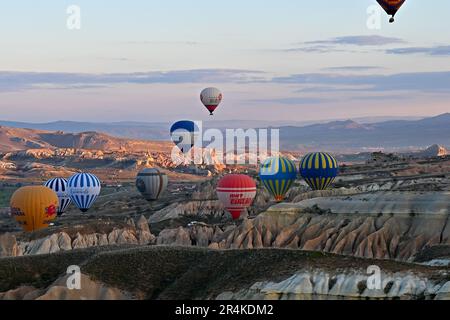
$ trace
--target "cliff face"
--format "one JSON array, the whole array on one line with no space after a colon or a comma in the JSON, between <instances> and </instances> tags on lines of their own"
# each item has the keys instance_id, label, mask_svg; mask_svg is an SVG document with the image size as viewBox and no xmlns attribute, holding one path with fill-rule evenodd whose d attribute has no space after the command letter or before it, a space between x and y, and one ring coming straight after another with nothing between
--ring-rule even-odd
<instances>
[{"instance_id":1,"label":"cliff face","mask_svg":"<svg viewBox=\"0 0 450 320\"><path fill-rule=\"evenodd\" d=\"M315 270L314 272L308 271L298 273L280 282L267 281L254 283L251 287L234 292L224 292L217 296L216 300L336 300L343 299L347 300L370 299L400 299L404 300L417 299L427 299L446 300L450 299L450 282L438 283L431 281L425 277L410 272L382 273L379 287L361 270L355 270L351 272L332 273L321 270Z\"/></svg>"},{"instance_id":2,"label":"cliff face","mask_svg":"<svg viewBox=\"0 0 450 320\"><path fill-rule=\"evenodd\" d=\"M94 247L117 245L142 245L153 244L156 240L155 236L151 233L145 217L141 217L136 224L131 218L128 222L129 227L121 228L115 228L111 231L106 233L82 233L78 232L74 235L70 235L66 232L58 232L45 237L30 241L18 241L14 235L10 234L6 234L0 235L0 257L9 257L55 253L62 251L67 251L77 249L82 249Z\"/></svg>"},{"instance_id":3,"label":"cliff face","mask_svg":"<svg viewBox=\"0 0 450 320\"><path fill-rule=\"evenodd\" d=\"M283 204L272 207L254 219L245 220L237 226L218 227L198 226L166 230L158 236L158 243L207 246L218 249L240 249L269 247L298 249L314 251L321 251L368 258L385 259L412 260L417 253L429 247L450 244L450 225L448 221L450 198L449 192L436 193L378 193L367 195L310 199L293 204Z\"/></svg>"},{"instance_id":4,"label":"cliff face","mask_svg":"<svg viewBox=\"0 0 450 320\"><path fill-rule=\"evenodd\" d=\"M123 291L118 289L93 280L88 276L84 274L80 274L80 290L72 290L68 289L67 284L68 276L65 276L58 279L47 288L43 289L36 288L32 286L23 286L0 294L0 300L128 300L131 298L129 294Z\"/></svg>"},{"instance_id":5,"label":"cliff face","mask_svg":"<svg viewBox=\"0 0 450 320\"><path fill-rule=\"evenodd\" d=\"M151 233L145 217L141 217L136 227L131 221L130 228L116 229L108 233L78 234L71 236L63 232L28 242L17 242L9 236L4 236L0 242L0 254L7 256L49 253L80 248L118 244L153 244L209 247L216 249L285 248L328 252L338 254L368 258L413 261L416 255L427 248L442 245L450 245L450 230L449 217L450 192L418 193L390 193L309 199L293 204L282 204L274 206L253 219L245 219L235 224L226 223L214 225L195 223L175 228L166 228L156 236ZM166 219L185 216L192 220L212 212L220 216L222 212L215 201L194 201L186 203L179 203L163 210L150 218L151 223Z\"/></svg>"},{"instance_id":6,"label":"cliff face","mask_svg":"<svg viewBox=\"0 0 450 320\"><path fill-rule=\"evenodd\" d=\"M195 299L448 299L450 288L447 269L382 260L360 259L316 252L304 252L297 250L273 249L245 250L215 250L187 247L150 246L145 247L119 246L115 247L78 250L49 255L42 255L0 259L0 272L9 276L0 278L0 299ZM81 266L81 290L68 290L66 270L69 265Z\"/></svg>"}]
</instances>

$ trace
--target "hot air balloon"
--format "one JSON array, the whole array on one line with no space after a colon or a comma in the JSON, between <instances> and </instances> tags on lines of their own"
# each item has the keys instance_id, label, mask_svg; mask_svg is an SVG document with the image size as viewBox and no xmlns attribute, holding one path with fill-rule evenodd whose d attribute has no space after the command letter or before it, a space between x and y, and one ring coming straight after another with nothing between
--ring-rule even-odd
<instances>
[{"instance_id":1,"label":"hot air balloon","mask_svg":"<svg viewBox=\"0 0 450 320\"><path fill-rule=\"evenodd\" d=\"M153 201L158 200L162 193L166 190L168 183L168 178L166 174L155 168L145 168L138 173L136 180L136 186L139 191L142 195L147 201Z\"/></svg>"},{"instance_id":2,"label":"hot air balloon","mask_svg":"<svg viewBox=\"0 0 450 320\"><path fill-rule=\"evenodd\" d=\"M100 193L101 189L101 184L99 179L95 175L88 173L79 173L74 175L68 180L67 187L67 191L71 199L79 209L83 212L87 212L92 205L95 201Z\"/></svg>"},{"instance_id":3,"label":"hot air balloon","mask_svg":"<svg viewBox=\"0 0 450 320\"><path fill-rule=\"evenodd\" d=\"M212 117L213 113L217 108L221 102L223 97L223 96L220 90L216 88L211 87L203 90L200 95L200 98L205 107L207 108L210 113Z\"/></svg>"},{"instance_id":4,"label":"hot air balloon","mask_svg":"<svg viewBox=\"0 0 450 320\"><path fill-rule=\"evenodd\" d=\"M295 164L290 160L286 158L282 157L272 157L265 160L265 162L261 165L260 169L259 176L265 187L275 198L276 202L280 202L284 200L286 194L293 184L297 177L297 170Z\"/></svg>"},{"instance_id":5,"label":"hot air balloon","mask_svg":"<svg viewBox=\"0 0 450 320\"><path fill-rule=\"evenodd\" d=\"M395 15L397 12L399 10L406 0L377 0L377 2L381 5L388 15L391 15L389 22L392 23L395 21Z\"/></svg>"},{"instance_id":6,"label":"hot air balloon","mask_svg":"<svg viewBox=\"0 0 450 320\"><path fill-rule=\"evenodd\" d=\"M170 132L172 140L183 153L188 153L196 143L199 136L199 127L192 121L186 120L182 120L184 121L179 121L175 123L171 126Z\"/></svg>"},{"instance_id":7,"label":"hot air balloon","mask_svg":"<svg viewBox=\"0 0 450 320\"><path fill-rule=\"evenodd\" d=\"M58 197L54 191L44 186L26 186L15 191L10 200L11 216L20 224L24 231L30 232L48 227L52 221L57 217Z\"/></svg>"},{"instance_id":8,"label":"hot air balloon","mask_svg":"<svg viewBox=\"0 0 450 320\"><path fill-rule=\"evenodd\" d=\"M59 217L60 216L64 213L71 202L71 200L68 194L67 193L67 180L63 178L54 178L49 180L43 185L53 190L57 195L59 200L59 204L57 212Z\"/></svg>"},{"instance_id":9,"label":"hot air balloon","mask_svg":"<svg viewBox=\"0 0 450 320\"><path fill-rule=\"evenodd\" d=\"M227 211L229 211L234 220L238 220L243 210L251 205L256 195L256 184L254 180L248 176L240 174L230 174L223 177L219 182L217 188L217 194L219 199L222 203Z\"/></svg>"},{"instance_id":10,"label":"hot air balloon","mask_svg":"<svg viewBox=\"0 0 450 320\"><path fill-rule=\"evenodd\" d=\"M314 152L306 155L302 160L300 164L300 174L305 180L310 187L314 190L324 190L328 188L333 182L338 174L339 169L338 164L335 158L328 153L320 152Z\"/></svg>"}]
</instances>

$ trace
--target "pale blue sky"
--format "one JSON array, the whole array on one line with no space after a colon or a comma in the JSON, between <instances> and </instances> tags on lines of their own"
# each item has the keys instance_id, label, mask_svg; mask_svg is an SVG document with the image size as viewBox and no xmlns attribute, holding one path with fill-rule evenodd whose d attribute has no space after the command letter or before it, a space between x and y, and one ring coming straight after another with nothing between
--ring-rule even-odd
<instances>
[{"instance_id":1,"label":"pale blue sky","mask_svg":"<svg viewBox=\"0 0 450 320\"><path fill-rule=\"evenodd\" d=\"M222 89L225 99L216 116L218 120L238 118L247 119L312 120L384 115L407 116L432 115L449 111L450 81L450 24L448 17L450 2L443 0L408 0L397 16L397 22L392 25L387 23L388 18L383 12L380 30L369 30L366 25L368 8L375 0L323 0L319 1L267 0L158 0L79 0L65 1L43 0L2 1L0 25L0 106L2 119L30 121L75 120L109 121L124 120L171 120L177 118L208 119L207 113L200 104L198 94L204 86L214 85ZM66 28L66 8L73 3L81 8L81 30L71 31Z\"/></svg>"}]
</instances>

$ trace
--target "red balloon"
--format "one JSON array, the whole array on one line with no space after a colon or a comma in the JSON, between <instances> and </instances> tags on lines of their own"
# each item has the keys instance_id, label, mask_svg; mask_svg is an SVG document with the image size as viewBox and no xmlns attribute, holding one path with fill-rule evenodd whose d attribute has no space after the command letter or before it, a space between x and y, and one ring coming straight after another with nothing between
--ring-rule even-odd
<instances>
[{"instance_id":1,"label":"red balloon","mask_svg":"<svg viewBox=\"0 0 450 320\"><path fill-rule=\"evenodd\" d=\"M226 210L230 212L234 220L239 219L243 210L251 205L256 195L256 184L254 180L248 176L240 174L230 174L223 177L219 182L217 188L217 194L219 199L223 204Z\"/></svg>"}]
</instances>

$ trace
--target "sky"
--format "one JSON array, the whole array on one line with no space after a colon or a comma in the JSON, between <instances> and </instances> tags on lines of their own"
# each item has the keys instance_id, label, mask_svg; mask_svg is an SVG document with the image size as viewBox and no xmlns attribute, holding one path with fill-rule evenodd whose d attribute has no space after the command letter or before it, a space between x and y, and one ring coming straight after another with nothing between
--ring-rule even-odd
<instances>
[{"instance_id":1,"label":"sky","mask_svg":"<svg viewBox=\"0 0 450 320\"><path fill-rule=\"evenodd\" d=\"M413 117L432 116L450 111L450 23L448 16L450 1L440 0L407 0L397 15L395 24L389 24L387 15L371 0L298 0L208 0L126 0L17 0L0 3L0 120L40 122L63 120L102 122L121 121L169 121L183 119L210 120L207 110L200 104L199 93L204 87L215 86L223 90L224 100L214 117L218 120L248 120L303 121L383 116ZM80 29L69 29L66 22L75 22L73 12L66 11L73 5L80 9Z\"/></svg>"}]
</instances>

